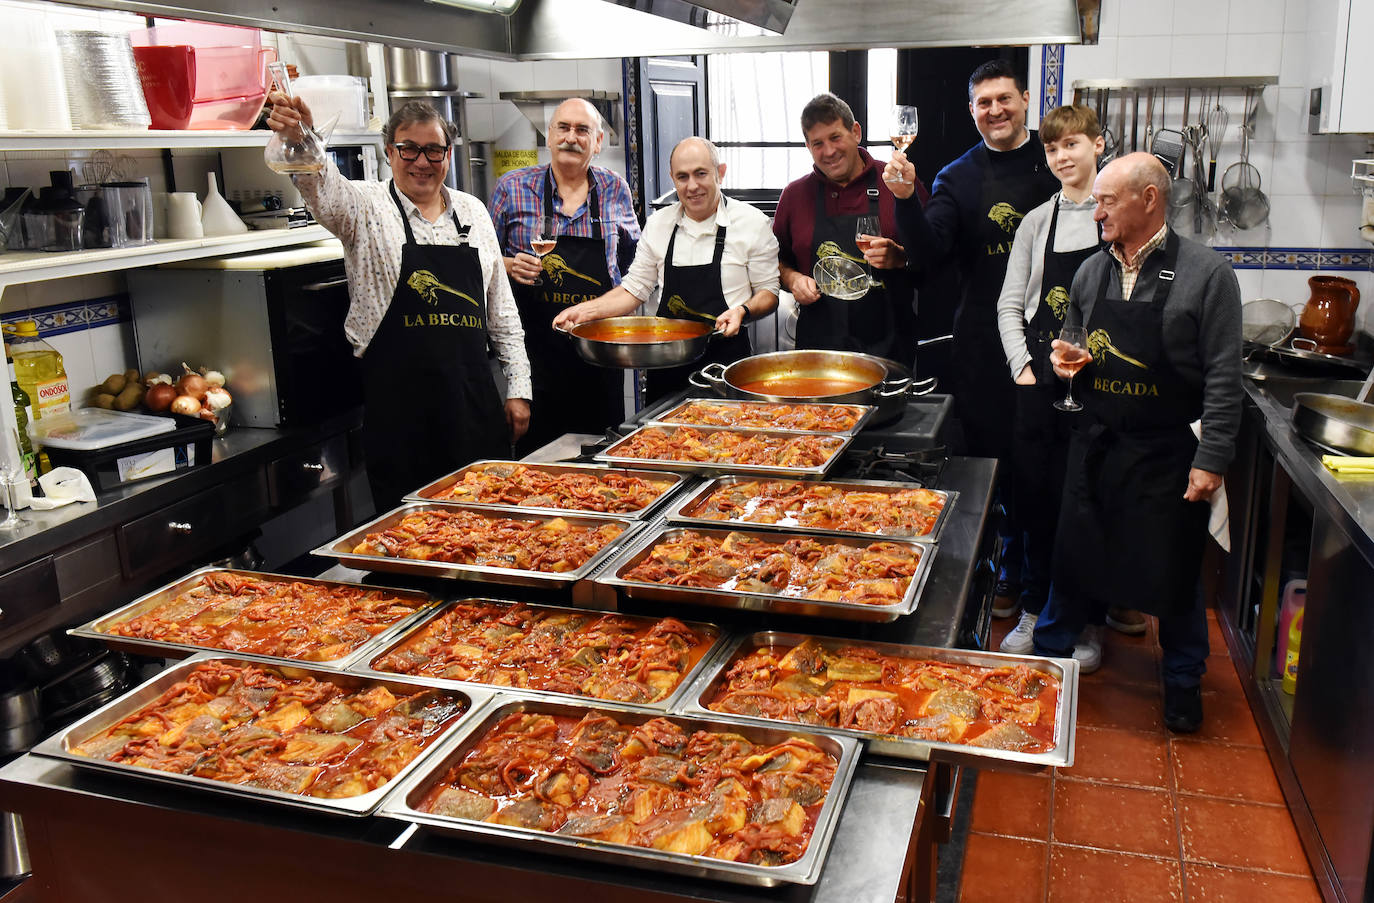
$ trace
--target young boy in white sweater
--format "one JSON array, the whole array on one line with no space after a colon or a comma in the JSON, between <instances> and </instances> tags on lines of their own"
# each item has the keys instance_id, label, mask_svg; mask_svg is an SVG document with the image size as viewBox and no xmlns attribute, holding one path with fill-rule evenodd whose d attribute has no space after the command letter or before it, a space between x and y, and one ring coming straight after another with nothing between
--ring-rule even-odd
<instances>
[{"instance_id":1,"label":"young boy in white sweater","mask_svg":"<svg viewBox=\"0 0 1374 903\"><path fill-rule=\"evenodd\" d=\"M1010 374L1017 387L1014 464L1011 480L1025 531L1020 620L1000 645L1001 651L1022 654L1032 652L1034 627L1048 597L1052 551L1063 484L1068 436L1074 414L1057 411L1052 405L1064 394L1064 383L1054 375L1048 359L1051 341L1058 337L1068 303L1068 291L1078 267L1102 246L1094 216L1093 185L1104 144L1096 114L1087 106L1073 105L1055 108L1042 119L1039 132L1048 165L1063 185L1056 195L1027 214L1017 231L997 308L998 326ZM1100 647L1100 639L1087 630L1074 654L1091 658L1094 639ZM1009 617L1015 608L993 613Z\"/></svg>"}]
</instances>

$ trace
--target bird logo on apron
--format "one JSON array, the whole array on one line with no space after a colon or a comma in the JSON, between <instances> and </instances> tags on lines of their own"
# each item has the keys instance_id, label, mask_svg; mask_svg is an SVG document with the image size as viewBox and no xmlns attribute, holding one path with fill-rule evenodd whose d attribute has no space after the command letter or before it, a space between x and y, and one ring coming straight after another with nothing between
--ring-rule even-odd
<instances>
[{"instance_id":1,"label":"bird logo on apron","mask_svg":"<svg viewBox=\"0 0 1374 903\"><path fill-rule=\"evenodd\" d=\"M1148 366L1137 359L1125 353L1113 343L1109 334L1106 329L1099 328L1092 331L1088 338L1088 348L1094 358L1100 359L1106 354L1110 354L1126 363L1142 369L1149 370Z\"/></svg>"},{"instance_id":2,"label":"bird logo on apron","mask_svg":"<svg viewBox=\"0 0 1374 903\"><path fill-rule=\"evenodd\" d=\"M477 307L481 306L477 300L465 293L452 288L443 283L429 270L421 269L413 272L406 281L406 285L433 307L438 305L438 291L444 291L463 299Z\"/></svg>"},{"instance_id":3,"label":"bird logo on apron","mask_svg":"<svg viewBox=\"0 0 1374 903\"><path fill-rule=\"evenodd\" d=\"M1009 203L1005 202L999 202L991 207L988 212L988 218L998 225L1006 234L1014 234L1024 216Z\"/></svg>"},{"instance_id":4,"label":"bird logo on apron","mask_svg":"<svg viewBox=\"0 0 1374 903\"><path fill-rule=\"evenodd\" d=\"M569 266L561 255L551 253L543 258L542 265L542 270L554 284L561 287L566 276L573 276L599 287L599 280L576 270ZM573 300L568 303L578 303Z\"/></svg>"}]
</instances>

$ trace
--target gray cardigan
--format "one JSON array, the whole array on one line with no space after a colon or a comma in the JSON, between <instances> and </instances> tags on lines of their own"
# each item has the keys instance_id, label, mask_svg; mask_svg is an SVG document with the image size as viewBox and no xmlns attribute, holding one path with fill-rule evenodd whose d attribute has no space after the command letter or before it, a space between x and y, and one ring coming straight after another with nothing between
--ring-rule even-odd
<instances>
[{"instance_id":1,"label":"gray cardigan","mask_svg":"<svg viewBox=\"0 0 1374 903\"><path fill-rule=\"evenodd\" d=\"M1163 313L1163 331L1168 361L1189 385L1196 386L1202 397L1201 438L1192 466L1213 473L1224 473L1232 459L1241 417L1243 392L1241 360L1241 300L1237 279L1229 264L1211 248L1181 236L1176 276ZM1100 251L1081 266L1073 282L1066 322L1081 325L1090 318L1102 274L1110 270L1108 296L1121 297L1120 266L1108 252ZM1153 298L1164 256L1162 247L1147 257L1129 301L1146 303Z\"/></svg>"}]
</instances>

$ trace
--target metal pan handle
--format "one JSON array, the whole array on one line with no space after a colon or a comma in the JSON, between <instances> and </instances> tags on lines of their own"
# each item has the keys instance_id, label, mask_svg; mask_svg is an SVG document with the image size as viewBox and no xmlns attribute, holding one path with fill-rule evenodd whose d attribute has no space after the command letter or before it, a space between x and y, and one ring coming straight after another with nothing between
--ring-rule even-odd
<instances>
[{"instance_id":1,"label":"metal pan handle","mask_svg":"<svg viewBox=\"0 0 1374 903\"><path fill-rule=\"evenodd\" d=\"M875 398L884 399L905 395L917 397L929 394L936 388L939 380L935 377L932 377L919 381L902 380L900 384L892 388L880 388L875 391Z\"/></svg>"},{"instance_id":2,"label":"metal pan handle","mask_svg":"<svg viewBox=\"0 0 1374 903\"><path fill-rule=\"evenodd\" d=\"M561 326L553 325L551 328L556 332L560 333L570 338L574 337L571 331Z\"/></svg>"},{"instance_id":3,"label":"metal pan handle","mask_svg":"<svg viewBox=\"0 0 1374 903\"><path fill-rule=\"evenodd\" d=\"M688 379L689 383L697 388L710 389L720 389L726 385L723 375L726 366L719 362L710 362L699 371L689 374Z\"/></svg>"},{"instance_id":4,"label":"metal pan handle","mask_svg":"<svg viewBox=\"0 0 1374 903\"><path fill-rule=\"evenodd\" d=\"M1315 340L1309 338L1298 336L1291 339L1289 343L1291 348L1302 351L1309 351L1313 352L1317 351L1317 344Z\"/></svg>"}]
</instances>

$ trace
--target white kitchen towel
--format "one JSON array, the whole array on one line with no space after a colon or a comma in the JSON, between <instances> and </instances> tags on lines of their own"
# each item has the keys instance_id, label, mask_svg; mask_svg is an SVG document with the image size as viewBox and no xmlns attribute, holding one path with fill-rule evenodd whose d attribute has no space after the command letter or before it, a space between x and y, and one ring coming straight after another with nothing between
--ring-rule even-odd
<instances>
[{"instance_id":1,"label":"white kitchen towel","mask_svg":"<svg viewBox=\"0 0 1374 903\"><path fill-rule=\"evenodd\" d=\"M45 493L44 497L34 497L31 501L31 508L35 510L48 510L64 506L73 502L95 502L95 494L88 478L82 471L69 467L56 467L48 473L39 477L39 483Z\"/></svg>"},{"instance_id":2,"label":"white kitchen towel","mask_svg":"<svg viewBox=\"0 0 1374 903\"><path fill-rule=\"evenodd\" d=\"M1231 544L1229 532L1229 507L1224 481L1213 494L1210 500L1211 511L1208 527L1209 532L1224 552L1231 552ZM1190 424L1192 431L1201 440L1201 423L1199 419Z\"/></svg>"}]
</instances>

